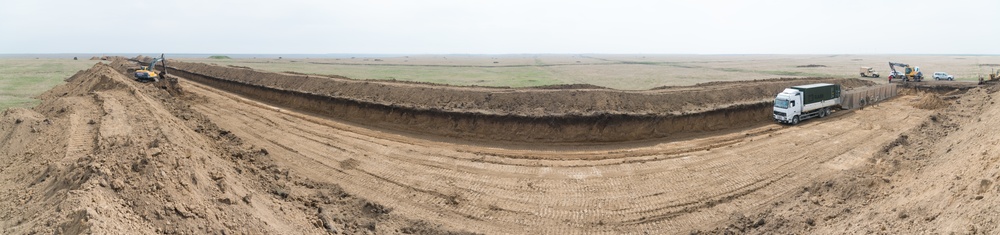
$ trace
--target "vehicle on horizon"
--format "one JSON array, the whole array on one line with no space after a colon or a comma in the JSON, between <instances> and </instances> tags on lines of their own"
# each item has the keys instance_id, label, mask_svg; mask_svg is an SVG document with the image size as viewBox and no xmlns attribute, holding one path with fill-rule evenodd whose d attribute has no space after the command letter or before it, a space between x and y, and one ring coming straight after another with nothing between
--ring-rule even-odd
<instances>
[{"instance_id":1,"label":"vehicle on horizon","mask_svg":"<svg viewBox=\"0 0 1000 235\"><path fill-rule=\"evenodd\" d=\"M936 80L947 80L952 81L954 80L954 76L952 75L950 75L945 72L936 72L933 74L933 78Z\"/></svg>"},{"instance_id":2,"label":"vehicle on horizon","mask_svg":"<svg viewBox=\"0 0 1000 235\"><path fill-rule=\"evenodd\" d=\"M860 75L863 77L869 77L878 78L879 76L878 72L873 69L872 67L861 67L860 70Z\"/></svg>"}]
</instances>

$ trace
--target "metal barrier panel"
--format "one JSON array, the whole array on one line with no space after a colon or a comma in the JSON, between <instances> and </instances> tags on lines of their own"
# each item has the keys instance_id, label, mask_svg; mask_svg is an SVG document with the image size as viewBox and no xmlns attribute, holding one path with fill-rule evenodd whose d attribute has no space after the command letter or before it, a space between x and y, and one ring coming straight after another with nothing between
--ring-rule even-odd
<instances>
[{"instance_id":1,"label":"metal barrier panel","mask_svg":"<svg viewBox=\"0 0 1000 235\"><path fill-rule=\"evenodd\" d=\"M841 98L841 107L844 109L854 109L877 103L895 96L898 94L898 87L893 84L885 84L881 85L873 86L870 87L858 88L843 92Z\"/></svg>"}]
</instances>

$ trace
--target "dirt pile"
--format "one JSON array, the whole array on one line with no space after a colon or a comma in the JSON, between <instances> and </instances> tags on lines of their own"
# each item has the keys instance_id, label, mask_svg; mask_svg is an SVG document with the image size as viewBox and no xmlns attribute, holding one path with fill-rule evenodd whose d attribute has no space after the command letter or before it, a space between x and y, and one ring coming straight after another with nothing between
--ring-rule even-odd
<instances>
[{"instance_id":1,"label":"dirt pile","mask_svg":"<svg viewBox=\"0 0 1000 235\"><path fill-rule=\"evenodd\" d=\"M99 56L94 56L89 59L91 60L105 60L109 61L120 60L124 60L127 58L120 56L103 56L97 57Z\"/></svg>"},{"instance_id":2,"label":"dirt pile","mask_svg":"<svg viewBox=\"0 0 1000 235\"><path fill-rule=\"evenodd\" d=\"M753 126L769 120L770 102L774 94L789 86L821 82L837 83L847 87L870 85L870 81L825 78L803 79L784 79L704 84L696 86L668 87L645 91L625 91L605 89L551 89L535 88L517 89L445 86L420 84L353 80L340 77L322 77L303 75L271 73L245 69L170 61L171 73L191 80L286 108L310 112L375 127L469 139L527 142L613 142L665 137L681 134Z\"/></svg>"},{"instance_id":3,"label":"dirt pile","mask_svg":"<svg viewBox=\"0 0 1000 235\"><path fill-rule=\"evenodd\" d=\"M154 58L147 56L139 55L131 59L134 60L146 63L150 62Z\"/></svg>"},{"instance_id":4,"label":"dirt pile","mask_svg":"<svg viewBox=\"0 0 1000 235\"><path fill-rule=\"evenodd\" d=\"M439 228L422 221L405 219L392 213L392 208L367 201L345 193L339 186L300 178L294 171L273 165L267 149L251 146L206 119L202 114L189 109L188 101L197 97L179 96L151 84L136 83L112 66L100 63L69 78L66 84L58 86L40 96L42 103L31 110L15 108L5 111L0 119L0 198L0 234L42 233L155 233L240 233L244 234L279 233L397 233L404 230L440 232Z\"/></svg>"},{"instance_id":5,"label":"dirt pile","mask_svg":"<svg viewBox=\"0 0 1000 235\"><path fill-rule=\"evenodd\" d=\"M948 106L949 103L933 93L927 92L921 94L919 100L914 105L915 108L926 109L930 110L943 108Z\"/></svg>"},{"instance_id":6,"label":"dirt pile","mask_svg":"<svg viewBox=\"0 0 1000 235\"><path fill-rule=\"evenodd\" d=\"M813 64L809 64L807 65L799 65L795 67L800 68L809 68L824 67L828 67L825 65Z\"/></svg>"}]
</instances>

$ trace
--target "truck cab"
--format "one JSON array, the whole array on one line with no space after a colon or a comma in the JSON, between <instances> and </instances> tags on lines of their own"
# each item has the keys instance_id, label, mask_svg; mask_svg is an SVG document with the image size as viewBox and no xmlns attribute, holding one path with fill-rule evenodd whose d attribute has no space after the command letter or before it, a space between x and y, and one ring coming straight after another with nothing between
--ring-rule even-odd
<instances>
[{"instance_id":1,"label":"truck cab","mask_svg":"<svg viewBox=\"0 0 1000 235\"><path fill-rule=\"evenodd\" d=\"M800 121L815 117L824 117L830 114L832 108L840 105L840 96L841 90L839 85L823 83L789 87L785 89L780 93L776 95L773 108L773 117L775 121L794 125L799 123Z\"/></svg>"},{"instance_id":2,"label":"truck cab","mask_svg":"<svg viewBox=\"0 0 1000 235\"><path fill-rule=\"evenodd\" d=\"M775 99L773 111L774 111L774 117L776 121L784 123L790 123L797 124L800 120L802 99L801 92L797 90L789 88L787 88L777 95Z\"/></svg>"}]
</instances>

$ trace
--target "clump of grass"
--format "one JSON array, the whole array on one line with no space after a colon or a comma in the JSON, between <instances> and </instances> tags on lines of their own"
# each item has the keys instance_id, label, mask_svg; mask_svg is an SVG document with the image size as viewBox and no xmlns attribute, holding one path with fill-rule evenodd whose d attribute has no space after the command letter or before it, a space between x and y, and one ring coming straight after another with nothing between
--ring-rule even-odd
<instances>
[{"instance_id":1,"label":"clump of grass","mask_svg":"<svg viewBox=\"0 0 1000 235\"><path fill-rule=\"evenodd\" d=\"M212 59L232 59L228 56L222 55L212 55L214 56L210 56L207 58Z\"/></svg>"}]
</instances>

